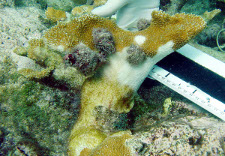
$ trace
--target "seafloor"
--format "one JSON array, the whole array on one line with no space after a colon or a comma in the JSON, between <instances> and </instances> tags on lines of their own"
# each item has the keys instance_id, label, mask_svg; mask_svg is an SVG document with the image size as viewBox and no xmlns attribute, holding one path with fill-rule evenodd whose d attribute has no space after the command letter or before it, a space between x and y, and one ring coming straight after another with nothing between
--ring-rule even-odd
<instances>
[{"instance_id":1,"label":"seafloor","mask_svg":"<svg viewBox=\"0 0 225 156\"><path fill-rule=\"evenodd\" d=\"M30 39L40 39L45 31L56 24L46 19L45 10L49 7L65 11L69 14L73 7L87 3L86 1L66 0L0 0L0 104L0 155L24 155L28 156L39 155L67 155L67 144L70 131L76 120L79 110L79 89L70 89L66 83L56 81L50 78L36 79L29 79L19 72L18 69L29 67L38 68L34 61L30 60L24 56L20 56L15 53L15 49L27 48ZM148 79L143 83L138 92L133 110L127 114L121 114L113 126L120 130L127 129L131 129L135 137L128 142L136 151L137 155L224 155L225 151L225 123L213 115L203 110L193 103L165 86L153 80ZM218 48L216 42L216 37L219 31L224 28L225 10L225 2L221 0L161 0L161 4L160 8L171 14L182 12L201 15L206 11L211 11L217 8L222 11L208 22L206 29L189 43L192 45L218 59L225 62L225 52L221 52ZM170 101L171 108L169 113L162 115L163 111L163 105L166 99ZM225 44L225 34L221 32L220 41L221 45Z\"/></svg>"}]
</instances>

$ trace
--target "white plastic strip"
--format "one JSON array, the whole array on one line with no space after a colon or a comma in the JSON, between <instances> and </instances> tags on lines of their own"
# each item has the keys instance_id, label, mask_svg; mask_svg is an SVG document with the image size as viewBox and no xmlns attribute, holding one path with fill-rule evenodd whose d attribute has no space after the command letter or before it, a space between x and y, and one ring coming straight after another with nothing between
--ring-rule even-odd
<instances>
[{"instance_id":1,"label":"white plastic strip","mask_svg":"<svg viewBox=\"0 0 225 156\"><path fill-rule=\"evenodd\" d=\"M209 55L188 44L186 44L181 48L176 51L178 52L184 56L203 66L216 73L221 76L225 78L225 63L224 63Z\"/></svg>"},{"instance_id":2,"label":"white plastic strip","mask_svg":"<svg viewBox=\"0 0 225 156\"><path fill-rule=\"evenodd\" d=\"M202 91L198 88L194 86L187 83L181 79L177 77L171 73L156 65L154 67L149 74L148 78L153 78L177 92L190 100L206 110L210 112L221 119L225 121L225 104L224 104L221 102Z\"/></svg>"}]
</instances>

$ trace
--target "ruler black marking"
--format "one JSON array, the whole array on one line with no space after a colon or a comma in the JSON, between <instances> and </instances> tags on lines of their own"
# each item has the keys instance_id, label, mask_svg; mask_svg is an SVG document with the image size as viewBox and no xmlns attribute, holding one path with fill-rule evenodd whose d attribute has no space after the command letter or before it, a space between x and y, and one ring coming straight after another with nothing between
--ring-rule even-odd
<instances>
[{"instance_id":1,"label":"ruler black marking","mask_svg":"<svg viewBox=\"0 0 225 156\"><path fill-rule=\"evenodd\" d=\"M176 52L174 52L156 64L160 67L166 70L176 76L180 78L188 83L197 87L216 99L224 103L225 103L225 79L204 67L196 63L182 55ZM225 73L225 68L224 71Z\"/></svg>"}]
</instances>

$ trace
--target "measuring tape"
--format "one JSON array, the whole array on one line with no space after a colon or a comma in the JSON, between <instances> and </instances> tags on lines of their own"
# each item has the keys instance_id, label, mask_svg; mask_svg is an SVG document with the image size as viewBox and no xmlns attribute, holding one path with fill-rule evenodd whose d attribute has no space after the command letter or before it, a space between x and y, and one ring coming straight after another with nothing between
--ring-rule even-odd
<instances>
[{"instance_id":1,"label":"measuring tape","mask_svg":"<svg viewBox=\"0 0 225 156\"><path fill-rule=\"evenodd\" d=\"M181 79L177 77L171 73L156 65L155 65L151 71L148 76L148 78L153 78L172 89L198 105L208 111L215 115L221 119L225 121L225 104L224 104L221 102L202 91L198 88L195 86L189 84Z\"/></svg>"}]
</instances>

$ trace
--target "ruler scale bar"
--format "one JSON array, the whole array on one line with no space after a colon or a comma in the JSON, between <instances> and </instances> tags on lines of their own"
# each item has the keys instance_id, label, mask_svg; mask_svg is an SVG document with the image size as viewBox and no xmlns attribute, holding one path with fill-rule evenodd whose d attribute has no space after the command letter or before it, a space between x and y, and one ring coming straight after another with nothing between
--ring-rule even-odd
<instances>
[{"instance_id":1,"label":"ruler scale bar","mask_svg":"<svg viewBox=\"0 0 225 156\"><path fill-rule=\"evenodd\" d=\"M151 71L148 76L149 78L153 78L177 92L190 100L206 110L210 112L221 119L225 121L225 104L224 104L216 99L207 94L195 86L187 83L181 79L177 77L171 73L160 67L156 65L155 65L153 69Z\"/></svg>"},{"instance_id":2,"label":"ruler scale bar","mask_svg":"<svg viewBox=\"0 0 225 156\"><path fill-rule=\"evenodd\" d=\"M224 63L213 57L192 46L188 44L186 44L181 48L177 50L177 52L188 58L204 67L205 67L210 70L223 77L224 79L225 77L225 63Z\"/></svg>"},{"instance_id":3,"label":"ruler scale bar","mask_svg":"<svg viewBox=\"0 0 225 156\"><path fill-rule=\"evenodd\" d=\"M225 89L225 78L212 71L207 68L206 68L186 57L176 52L174 52L156 64L158 65L158 66L175 75L184 81L190 83L195 86L209 95L222 102L225 103L225 95L224 97Z\"/></svg>"}]
</instances>

